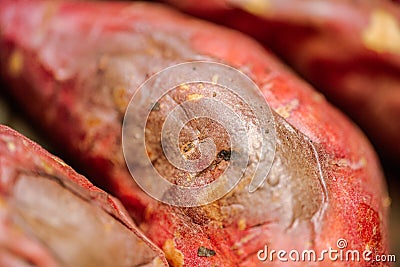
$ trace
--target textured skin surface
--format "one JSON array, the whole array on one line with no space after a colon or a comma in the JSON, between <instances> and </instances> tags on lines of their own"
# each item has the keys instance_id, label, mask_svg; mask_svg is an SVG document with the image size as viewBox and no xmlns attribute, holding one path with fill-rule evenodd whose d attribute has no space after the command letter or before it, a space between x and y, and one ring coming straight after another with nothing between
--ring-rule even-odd
<instances>
[{"instance_id":1,"label":"textured skin surface","mask_svg":"<svg viewBox=\"0 0 400 267\"><path fill-rule=\"evenodd\" d=\"M118 197L150 239L163 249L172 266L264 266L256 257L257 251L267 245L275 249L325 249L335 246L337 239L346 238L350 248L364 250L367 246L377 253L387 253L386 217L388 201L381 171L371 147L357 128L327 103L323 97L287 70L259 45L239 33L186 17L159 5L139 3L64 3L3 1L0 11L2 73L12 88L12 93L35 121L41 124L59 147L70 154L94 181ZM135 89L150 75L169 65L190 60L211 59L223 62L238 68L248 75L257 83L274 112L278 136L277 155L266 184L251 195L246 189L247 180L221 200L203 207L186 209L172 207L158 203L139 190L126 168L121 149L121 124L125 108ZM319 265L348 266L348 262L328 262ZM156 127L156 121L150 121L149 127ZM178 92L177 100L186 94ZM280 266L279 261L270 266ZM169 169L161 163L160 168ZM361 265L356 262L349 266Z\"/></svg>"},{"instance_id":2,"label":"textured skin surface","mask_svg":"<svg viewBox=\"0 0 400 267\"><path fill-rule=\"evenodd\" d=\"M103 266L162 266L162 260L158 257L157 252L162 258L162 252L147 240L133 223L119 201L93 185L83 177L75 172L61 160L51 155L39 146L8 127L0 125L0 265L9 267L34 265L39 267L62 266L91 266L99 264ZM136 251L136 255L131 251Z\"/></svg>"},{"instance_id":3,"label":"textured skin surface","mask_svg":"<svg viewBox=\"0 0 400 267\"><path fill-rule=\"evenodd\" d=\"M400 133L400 9L397 3L384 0L364 1L335 0L331 1L315 0L310 1L292 0L257 0L253 1L219 0L202 1L200 6L196 0L182 1L169 0L168 2L191 14L230 26L253 36L275 52L327 96L330 100L353 118L365 131L382 154L394 163L400 158L400 144L397 140Z\"/></svg>"}]
</instances>

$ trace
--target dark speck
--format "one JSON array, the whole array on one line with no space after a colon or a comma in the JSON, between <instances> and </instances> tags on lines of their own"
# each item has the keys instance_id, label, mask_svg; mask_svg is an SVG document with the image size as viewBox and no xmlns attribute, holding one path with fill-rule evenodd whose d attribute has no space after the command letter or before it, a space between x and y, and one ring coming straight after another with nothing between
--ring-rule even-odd
<instances>
[{"instance_id":1,"label":"dark speck","mask_svg":"<svg viewBox=\"0 0 400 267\"><path fill-rule=\"evenodd\" d=\"M197 254L199 257L210 257L215 255L216 253L215 251L202 246L201 245L198 249Z\"/></svg>"},{"instance_id":2,"label":"dark speck","mask_svg":"<svg viewBox=\"0 0 400 267\"><path fill-rule=\"evenodd\" d=\"M153 106L152 104L151 111L159 111L160 109L160 104L161 103L157 102L156 103L155 102Z\"/></svg>"},{"instance_id":3,"label":"dark speck","mask_svg":"<svg viewBox=\"0 0 400 267\"><path fill-rule=\"evenodd\" d=\"M229 161L231 156L231 151L229 150L222 150L218 153L217 157L220 159L222 159L226 161Z\"/></svg>"}]
</instances>

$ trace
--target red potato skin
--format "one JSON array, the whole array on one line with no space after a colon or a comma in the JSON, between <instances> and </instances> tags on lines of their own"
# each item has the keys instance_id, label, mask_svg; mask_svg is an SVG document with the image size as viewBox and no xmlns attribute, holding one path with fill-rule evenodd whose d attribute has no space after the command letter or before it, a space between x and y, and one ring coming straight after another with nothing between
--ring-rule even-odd
<instances>
[{"instance_id":1,"label":"red potato skin","mask_svg":"<svg viewBox=\"0 0 400 267\"><path fill-rule=\"evenodd\" d=\"M128 229L127 233L133 236L137 243L132 248L146 247L143 251L146 255L138 256L146 266L168 266L162 251L148 240L132 221L127 212L118 200L92 184L84 177L78 174L70 167L60 159L52 155L37 144L7 126L0 125L0 213L0 266L23 266L14 262L14 258L10 258L11 254L17 260L26 261L40 267L71 266L71 263L60 261L59 249L51 246L52 242L39 234L27 226L20 221L16 224L14 214L20 215L21 210L13 210L18 203L18 191L13 190L24 176L32 177L38 181L44 177L61 185L63 190L72 192L90 204L92 209L100 208L109 215L119 224ZM65 206L58 206L59 210L64 208L69 217L74 217L73 212L80 213ZM71 261L82 266L87 266L85 261ZM114 261L114 266L125 266L120 264L125 260ZM65 240L63 236L59 236L54 231L53 240L59 238ZM28 220L30 214L22 214L22 220ZM101 229L97 228L99 236L106 236ZM50 198L51 192L47 192L48 201L57 201ZM88 223L83 217L79 224ZM70 231L67 226L62 230ZM62 253L67 253L67 246ZM83 248L80 243L75 246ZM46 229L51 233L54 229ZM62 225L63 218L58 223ZM116 228L109 227L109 231ZM98 244L98 249L103 245ZM146 262L146 257L151 262ZM66 197L64 194L58 197ZM127 263L132 259L126 259Z\"/></svg>"},{"instance_id":2,"label":"red potato skin","mask_svg":"<svg viewBox=\"0 0 400 267\"><path fill-rule=\"evenodd\" d=\"M379 0L369 1L324 1L316 0L307 2L295 0L284 1L266 0L254 1L252 8L249 1L213 0L202 1L201 5L196 1L176 1L172 0L168 2L193 15L213 21L239 30L254 37L276 53L353 119L365 132L385 159L395 164L400 156L400 144L397 140L400 133L400 51L396 41L400 34L400 8L397 3Z\"/></svg>"},{"instance_id":3,"label":"red potato skin","mask_svg":"<svg viewBox=\"0 0 400 267\"><path fill-rule=\"evenodd\" d=\"M71 154L91 178L97 177L94 182L116 195L152 241L163 248L171 266L265 266L254 255L271 240L281 239L278 249L308 248L304 244L304 235L312 241L312 248L320 250L335 246L337 240L342 237L346 238L351 248L362 250L369 246L376 253L387 254L387 218L388 198L381 171L375 155L368 142L358 129L319 94L289 71L259 45L242 34L187 17L160 5L139 3L59 3L19 1L2 1L0 12L2 73L12 89L12 93L33 119L45 128L61 149ZM121 139L121 116L103 118L88 125L84 118L95 107L102 107L111 114L120 114L118 103L107 110L107 98L102 94L99 86L84 82L94 81L93 65L99 62L100 54L93 53L112 45L101 42L91 42L90 35L95 30L110 41L124 34L131 36L150 35L177 36L179 49L190 48L189 56L170 60L165 48L160 65L148 67L138 63L140 67L150 72L135 78L133 84L137 86L145 80L147 76L171 64L200 58L211 58L239 68L257 83L272 109L283 116L276 115L277 120L290 124L313 143L319 157L319 162L329 198L321 220L317 224L317 230L313 238L307 233L286 231L280 224L266 223L241 227L238 221L217 223L210 214L201 214L202 209L186 210L158 203L140 190L131 178L122 158ZM344 262L319 262L320 266L389 266L385 263ZM197 252L200 245L214 250L216 255L209 257L198 257ZM222 202L217 202L205 207L206 212L219 209ZM116 46L122 54L130 47L123 43ZM267 209L268 203L255 207L259 210ZM288 109L288 104L298 100L298 105ZM232 249L238 242L242 246L240 251ZM206 223L198 223L193 219L199 216ZM129 74L123 70L116 68L117 72ZM286 210L280 210L280 215L284 217ZM162 40L164 46L168 46L168 40ZM273 266L279 266L285 263L275 262ZM74 69L70 73L68 67L73 65ZM127 104L122 104L122 114ZM133 92L128 92L126 98L131 96ZM90 101L85 103L88 93Z\"/></svg>"}]
</instances>

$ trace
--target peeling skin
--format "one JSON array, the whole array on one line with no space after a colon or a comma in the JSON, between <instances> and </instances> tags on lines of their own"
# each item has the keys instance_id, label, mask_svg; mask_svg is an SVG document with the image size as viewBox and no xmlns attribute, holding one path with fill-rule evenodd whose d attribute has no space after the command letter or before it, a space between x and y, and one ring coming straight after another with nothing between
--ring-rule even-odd
<instances>
[{"instance_id":1,"label":"peeling skin","mask_svg":"<svg viewBox=\"0 0 400 267\"><path fill-rule=\"evenodd\" d=\"M2 266L13 266L10 261L30 262L40 267L69 266L116 266L127 267L147 265L154 266L152 262L156 263L157 256L155 247L152 248L139 232L134 233L133 224L117 201L93 186L88 181L74 173L65 163L48 154L35 144L4 126L0 126L0 233L0 262ZM162 263L157 266L165 266L159 258Z\"/></svg>"}]
</instances>

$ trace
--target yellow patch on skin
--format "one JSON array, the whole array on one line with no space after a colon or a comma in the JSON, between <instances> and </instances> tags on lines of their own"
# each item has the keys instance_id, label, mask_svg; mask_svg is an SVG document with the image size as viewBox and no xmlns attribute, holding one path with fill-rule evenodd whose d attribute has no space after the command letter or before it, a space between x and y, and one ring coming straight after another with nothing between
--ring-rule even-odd
<instances>
[{"instance_id":1,"label":"yellow patch on skin","mask_svg":"<svg viewBox=\"0 0 400 267\"><path fill-rule=\"evenodd\" d=\"M230 0L229 2L232 4L237 6L252 14L257 15L264 15L271 9L270 6L270 2L267 0Z\"/></svg>"},{"instance_id":2,"label":"yellow patch on skin","mask_svg":"<svg viewBox=\"0 0 400 267\"><path fill-rule=\"evenodd\" d=\"M332 160L330 163L339 167L349 167L354 170L356 170L361 169L367 165L367 160L364 158L366 157L361 157L357 162L353 162L348 159L344 158L336 160Z\"/></svg>"},{"instance_id":3,"label":"yellow patch on skin","mask_svg":"<svg viewBox=\"0 0 400 267\"><path fill-rule=\"evenodd\" d=\"M18 50L14 50L9 58L9 61L8 68L10 76L14 78L18 77L20 75L23 68L24 61L23 57L22 52Z\"/></svg>"},{"instance_id":4,"label":"yellow patch on skin","mask_svg":"<svg viewBox=\"0 0 400 267\"><path fill-rule=\"evenodd\" d=\"M244 230L245 230L247 226L246 223L246 219L243 218L239 220L238 223L238 229L243 231Z\"/></svg>"},{"instance_id":5,"label":"yellow patch on skin","mask_svg":"<svg viewBox=\"0 0 400 267\"><path fill-rule=\"evenodd\" d=\"M42 165L46 173L51 175L52 173L53 175L53 170L51 166L47 164L48 163L44 161L43 160Z\"/></svg>"},{"instance_id":6,"label":"yellow patch on skin","mask_svg":"<svg viewBox=\"0 0 400 267\"><path fill-rule=\"evenodd\" d=\"M213 221L217 222L221 222L224 220L224 216L221 213L220 207L219 205L214 203L215 204L210 204L205 206L202 208L204 212L208 215L206 216Z\"/></svg>"},{"instance_id":7,"label":"yellow patch on skin","mask_svg":"<svg viewBox=\"0 0 400 267\"><path fill-rule=\"evenodd\" d=\"M118 87L113 89L113 100L118 109L123 112L126 108L128 104L128 101L126 97L126 92L127 90L123 87Z\"/></svg>"},{"instance_id":8,"label":"yellow patch on skin","mask_svg":"<svg viewBox=\"0 0 400 267\"><path fill-rule=\"evenodd\" d=\"M276 112L284 118L286 119L287 118L290 116L292 111L296 109L299 105L299 101L298 99L294 99L287 104L283 106L278 107L276 110Z\"/></svg>"},{"instance_id":9,"label":"yellow patch on skin","mask_svg":"<svg viewBox=\"0 0 400 267\"><path fill-rule=\"evenodd\" d=\"M400 26L396 18L392 15L386 11L382 10L376 10L371 14L370 22L368 26L362 33L362 41L365 46L369 49L375 51L379 53L395 53L400 54Z\"/></svg>"},{"instance_id":10,"label":"yellow patch on skin","mask_svg":"<svg viewBox=\"0 0 400 267\"><path fill-rule=\"evenodd\" d=\"M314 93L312 97L314 101L316 101L318 103L325 101L325 98L323 94L319 93L315 92L317 93Z\"/></svg>"},{"instance_id":11,"label":"yellow patch on skin","mask_svg":"<svg viewBox=\"0 0 400 267\"><path fill-rule=\"evenodd\" d=\"M198 83L197 86L198 89L203 89L204 88L204 84L202 83Z\"/></svg>"},{"instance_id":12,"label":"yellow patch on skin","mask_svg":"<svg viewBox=\"0 0 400 267\"><path fill-rule=\"evenodd\" d=\"M239 249L244 246L243 245L247 243L255 237L255 234L250 234L242 238L231 247L233 249Z\"/></svg>"},{"instance_id":13,"label":"yellow patch on skin","mask_svg":"<svg viewBox=\"0 0 400 267\"><path fill-rule=\"evenodd\" d=\"M100 119L95 117L92 117L87 120L87 125L90 127L95 127L99 125L100 125L101 121Z\"/></svg>"},{"instance_id":14,"label":"yellow patch on skin","mask_svg":"<svg viewBox=\"0 0 400 267\"><path fill-rule=\"evenodd\" d=\"M65 162L58 158L54 156L51 157L57 162L64 167L68 166Z\"/></svg>"},{"instance_id":15,"label":"yellow patch on skin","mask_svg":"<svg viewBox=\"0 0 400 267\"><path fill-rule=\"evenodd\" d=\"M14 143L12 142L7 142L7 147L10 152L15 152L16 151L16 147Z\"/></svg>"},{"instance_id":16,"label":"yellow patch on skin","mask_svg":"<svg viewBox=\"0 0 400 267\"><path fill-rule=\"evenodd\" d=\"M183 90L181 91L186 91L190 89L188 85L187 84L183 84L179 86L179 89Z\"/></svg>"},{"instance_id":17,"label":"yellow patch on skin","mask_svg":"<svg viewBox=\"0 0 400 267\"><path fill-rule=\"evenodd\" d=\"M0 208L4 209L6 207L6 203L4 199L1 197L0 198Z\"/></svg>"},{"instance_id":18,"label":"yellow patch on skin","mask_svg":"<svg viewBox=\"0 0 400 267\"><path fill-rule=\"evenodd\" d=\"M160 257L156 257L153 261L152 263L154 264L151 266L157 267L161 267L165 266L163 262Z\"/></svg>"},{"instance_id":19,"label":"yellow patch on skin","mask_svg":"<svg viewBox=\"0 0 400 267\"><path fill-rule=\"evenodd\" d=\"M104 55L100 58L98 66L98 69L103 71L107 68L109 61L109 57L108 55Z\"/></svg>"},{"instance_id":20,"label":"yellow patch on skin","mask_svg":"<svg viewBox=\"0 0 400 267\"><path fill-rule=\"evenodd\" d=\"M219 75L215 74L216 75L213 75L212 79L212 83L217 84L218 83Z\"/></svg>"},{"instance_id":21,"label":"yellow patch on skin","mask_svg":"<svg viewBox=\"0 0 400 267\"><path fill-rule=\"evenodd\" d=\"M188 95L187 99L190 101L193 101L203 98L204 96L200 94L192 94Z\"/></svg>"},{"instance_id":22,"label":"yellow patch on skin","mask_svg":"<svg viewBox=\"0 0 400 267\"><path fill-rule=\"evenodd\" d=\"M184 257L183 253L179 250L175 248L175 244L173 240L171 239L167 239L164 244L162 248L168 261L172 266L176 267L180 267L184 266Z\"/></svg>"},{"instance_id":23,"label":"yellow patch on skin","mask_svg":"<svg viewBox=\"0 0 400 267\"><path fill-rule=\"evenodd\" d=\"M390 207L392 202L391 198L389 197L385 197L383 200L383 206L386 208Z\"/></svg>"}]
</instances>

